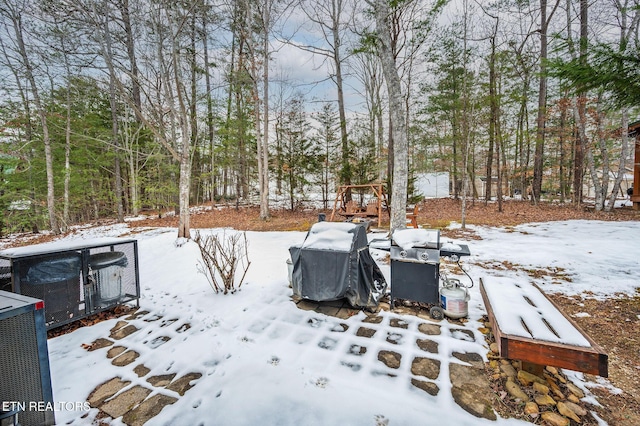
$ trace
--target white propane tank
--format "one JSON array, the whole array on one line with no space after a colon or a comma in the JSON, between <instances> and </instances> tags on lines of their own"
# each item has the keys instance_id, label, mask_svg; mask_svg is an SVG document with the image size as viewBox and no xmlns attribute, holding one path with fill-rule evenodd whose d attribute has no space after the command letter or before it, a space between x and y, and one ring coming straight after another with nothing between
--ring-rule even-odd
<instances>
[{"instance_id":1,"label":"white propane tank","mask_svg":"<svg viewBox=\"0 0 640 426\"><path fill-rule=\"evenodd\" d=\"M459 281L455 280L450 280L452 285L448 286L443 286L440 290L440 303L445 315L451 318L456 319L462 318L468 316L468 302L470 298L467 289L464 287L460 286Z\"/></svg>"}]
</instances>

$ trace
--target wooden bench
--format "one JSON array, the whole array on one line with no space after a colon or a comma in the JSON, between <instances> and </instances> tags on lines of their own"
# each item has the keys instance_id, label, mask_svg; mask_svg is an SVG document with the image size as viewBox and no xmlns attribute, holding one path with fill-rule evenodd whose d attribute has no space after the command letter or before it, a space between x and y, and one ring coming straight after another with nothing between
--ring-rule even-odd
<instances>
[{"instance_id":1,"label":"wooden bench","mask_svg":"<svg viewBox=\"0 0 640 426\"><path fill-rule=\"evenodd\" d=\"M365 212L368 217L379 217L380 203L378 198L373 198L367 203L366 207Z\"/></svg>"},{"instance_id":2,"label":"wooden bench","mask_svg":"<svg viewBox=\"0 0 640 426\"><path fill-rule=\"evenodd\" d=\"M592 340L589 336L534 284L514 283L505 279L495 278L491 283L480 280L480 289L499 351L501 357L531 363L533 367L546 365L608 377L608 356L600 346Z\"/></svg>"},{"instance_id":3,"label":"wooden bench","mask_svg":"<svg viewBox=\"0 0 640 426\"><path fill-rule=\"evenodd\" d=\"M345 214L348 215L359 215L363 213L363 211L359 204L354 200L349 200L345 205Z\"/></svg>"},{"instance_id":4,"label":"wooden bench","mask_svg":"<svg viewBox=\"0 0 640 426\"><path fill-rule=\"evenodd\" d=\"M379 202L377 198L369 201L364 208L358 204L354 199L346 203L344 211L338 211L338 215L339 214L348 218L358 217L361 218L368 218L379 217Z\"/></svg>"}]
</instances>

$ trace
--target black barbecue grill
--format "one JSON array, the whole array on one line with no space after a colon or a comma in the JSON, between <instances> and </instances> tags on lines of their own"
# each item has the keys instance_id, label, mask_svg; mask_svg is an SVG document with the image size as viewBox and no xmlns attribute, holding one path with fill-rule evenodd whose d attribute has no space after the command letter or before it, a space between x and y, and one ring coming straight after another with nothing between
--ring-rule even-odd
<instances>
[{"instance_id":1,"label":"black barbecue grill","mask_svg":"<svg viewBox=\"0 0 640 426\"><path fill-rule=\"evenodd\" d=\"M431 304L439 304L440 257L453 257L470 256L468 245L441 244L439 230L412 229L396 230L393 235L390 249L391 267L391 287L390 302L392 309L396 298Z\"/></svg>"}]
</instances>

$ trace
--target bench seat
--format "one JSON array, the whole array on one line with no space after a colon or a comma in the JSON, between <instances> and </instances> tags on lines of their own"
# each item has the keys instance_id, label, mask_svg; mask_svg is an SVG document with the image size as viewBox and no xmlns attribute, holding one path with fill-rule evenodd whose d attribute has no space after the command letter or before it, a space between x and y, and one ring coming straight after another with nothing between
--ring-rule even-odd
<instances>
[{"instance_id":1,"label":"bench seat","mask_svg":"<svg viewBox=\"0 0 640 426\"><path fill-rule=\"evenodd\" d=\"M499 351L501 357L520 360L542 366L548 365L608 377L608 356L601 347L592 340L589 336L534 284L520 283L494 277L490 283L480 279L480 289Z\"/></svg>"}]
</instances>

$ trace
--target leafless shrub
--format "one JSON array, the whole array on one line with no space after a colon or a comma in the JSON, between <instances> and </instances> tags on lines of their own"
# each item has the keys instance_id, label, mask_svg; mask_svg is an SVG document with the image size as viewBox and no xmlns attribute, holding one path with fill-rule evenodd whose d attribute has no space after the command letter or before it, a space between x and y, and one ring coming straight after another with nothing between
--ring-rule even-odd
<instances>
[{"instance_id":1,"label":"leafless shrub","mask_svg":"<svg viewBox=\"0 0 640 426\"><path fill-rule=\"evenodd\" d=\"M250 265L246 232L235 232L229 235L225 232L203 236L198 232L195 236L194 241L199 247L202 259L198 263L197 267L199 272L204 274L212 288L216 293L223 292L223 294L232 293L236 291L236 282L239 289L243 282ZM236 280L236 274L241 273L239 280Z\"/></svg>"}]
</instances>

